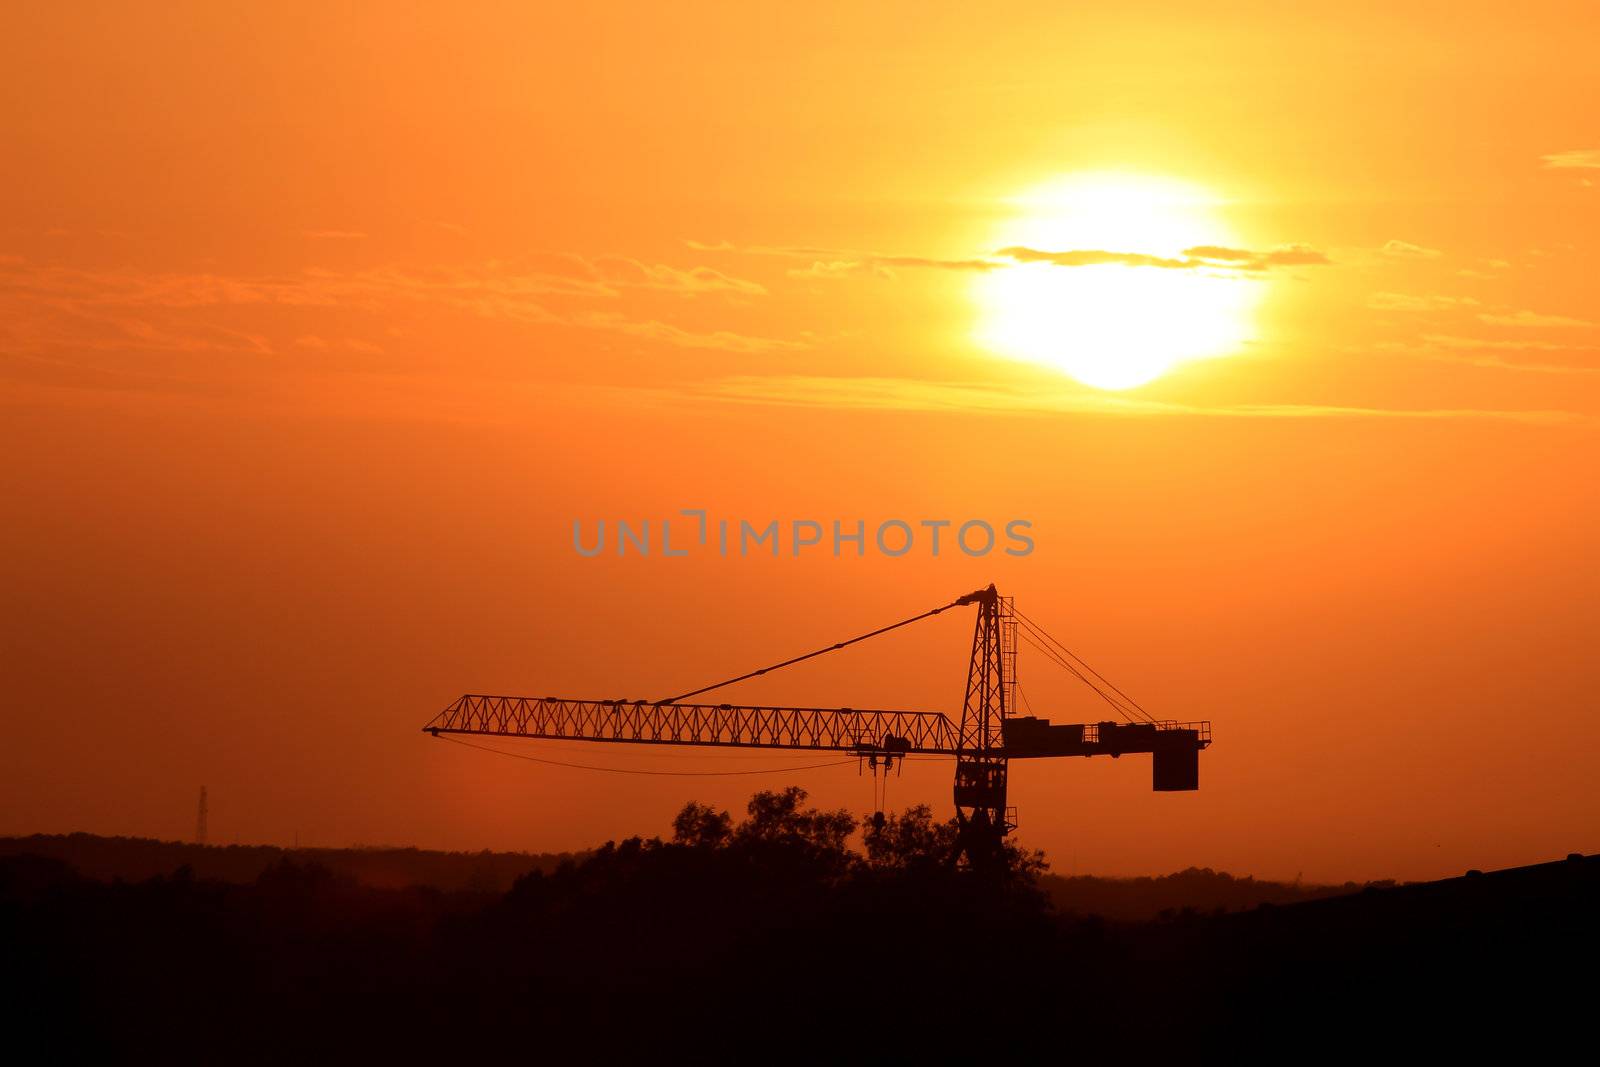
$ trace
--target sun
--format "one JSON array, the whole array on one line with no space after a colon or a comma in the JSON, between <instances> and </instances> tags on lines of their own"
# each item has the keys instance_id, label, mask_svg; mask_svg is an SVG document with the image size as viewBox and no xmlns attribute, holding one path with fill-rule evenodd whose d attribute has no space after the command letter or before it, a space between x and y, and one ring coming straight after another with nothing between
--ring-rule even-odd
<instances>
[{"instance_id":1,"label":"sun","mask_svg":"<svg viewBox=\"0 0 1600 1067\"><path fill-rule=\"evenodd\" d=\"M984 273L975 283L979 314L975 335L981 346L1001 355L1053 367L1085 385L1108 390L1128 389L1151 382L1185 361L1229 354L1249 340L1263 282L1222 268L1104 263L1070 266L1038 263L1019 263ZM1108 252L1182 262L1185 250L1202 246L1238 248L1238 240L1215 215L1219 201L1197 187L1164 178L1116 173L1077 175L1046 185L1014 200L1018 215L999 229L995 248L1025 248L1041 252Z\"/></svg>"}]
</instances>

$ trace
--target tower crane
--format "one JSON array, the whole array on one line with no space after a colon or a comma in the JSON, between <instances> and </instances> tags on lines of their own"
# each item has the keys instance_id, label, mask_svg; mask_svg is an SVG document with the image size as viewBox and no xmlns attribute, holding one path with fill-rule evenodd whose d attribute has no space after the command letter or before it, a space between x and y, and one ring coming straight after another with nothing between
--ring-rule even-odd
<instances>
[{"instance_id":1,"label":"tower crane","mask_svg":"<svg viewBox=\"0 0 1600 1067\"><path fill-rule=\"evenodd\" d=\"M593 742L850 753L884 767L909 755L955 756L954 795L958 832L952 860L976 870L994 869L1003 859L1003 838L1017 826L1015 809L1006 803L1009 762L1016 759L1151 753L1153 788L1156 792L1198 789L1198 753L1212 743L1210 723L1156 719L1023 615L1024 638L1090 686L1128 721L1057 725L1033 715L1018 715L1014 706L1018 611L992 584L933 609L851 639L674 697L657 700L598 700L465 694L422 727L430 735L469 735ZM959 723L940 712L706 703L692 698L852 645L956 608L977 607L964 703Z\"/></svg>"}]
</instances>

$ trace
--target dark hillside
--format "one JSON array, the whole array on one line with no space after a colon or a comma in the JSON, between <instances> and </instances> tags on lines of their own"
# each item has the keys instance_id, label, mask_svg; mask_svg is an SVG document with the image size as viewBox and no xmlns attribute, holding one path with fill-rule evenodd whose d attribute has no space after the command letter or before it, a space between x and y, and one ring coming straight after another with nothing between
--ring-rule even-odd
<instances>
[{"instance_id":1,"label":"dark hillside","mask_svg":"<svg viewBox=\"0 0 1600 1067\"><path fill-rule=\"evenodd\" d=\"M1239 911L1170 910L1153 922L1059 913L1039 885L1039 857L1013 851L1009 876L985 882L945 866L952 830L917 808L868 833L864 851L850 850L851 815L803 808L801 791L757 794L743 820L691 804L677 817L671 839L630 839L519 878L507 893L373 888L323 866L284 855L248 883L201 877L186 869L140 882L88 879L57 858L13 855L0 861L0 942L6 946L10 1032L50 1033L57 1057L157 1049L165 1059L217 1061L441 1056L496 1051L525 1058L750 1060L895 1055L947 1058L1106 1050L1145 1059L1158 1052L1286 1055L1408 1046L1433 1053L1511 1034L1529 1055L1583 1019L1600 937L1600 857Z\"/></svg>"},{"instance_id":2,"label":"dark hillside","mask_svg":"<svg viewBox=\"0 0 1600 1067\"><path fill-rule=\"evenodd\" d=\"M26 855L58 858L88 878L139 881L171 874L180 868L188 868L195 878L235 883L253 883L262 872L286 859L322 866L334 874L376 888L426 886L443 890L469 889L503 894L519 878L536 869L551 870L573 855L496 852L457 853L393 847L325 848L284 848L260 845L219 846L77 833L73 834L0 838L0 857Z\"/></svg>"},{"instance_id":3,"label":"dark hillside","mask_svg":"<svg viewBox=\"0 0 1600 1067\"><path fill-rule=\"evenodd\" d=\"M1068 914L1095 915L1114 920L1143 920L1186 909L1203 912L1246 910L1264 904L1287 904L1357 892L1365 886L1352 882L1339 886L1309 885L1275 882L1235 876L1205 868L1190 868L1167 876L1126 878L1043 875L1039 882L1057 911Z\"/></svg>"}]
</instances>

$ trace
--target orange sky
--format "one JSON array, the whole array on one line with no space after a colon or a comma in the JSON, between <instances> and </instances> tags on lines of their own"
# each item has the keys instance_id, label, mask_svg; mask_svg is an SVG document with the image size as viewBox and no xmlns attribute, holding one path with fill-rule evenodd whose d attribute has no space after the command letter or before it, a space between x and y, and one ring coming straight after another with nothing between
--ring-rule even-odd
<instances>
[{"instance_id":1,"label":"orange sky","mask_svg":"<svg viewBox=\"0 0 1600 1067\"><path fill-rule=\"evenodd\" d=\"M765 779L609 776L502 759L427 740L416 729L462 691L661 697L913 614L990 581L1160 716L1214 721L1199 794L1151 794L1145 761L1030 761L1012 772L1022 836L1065 872L1160 873L1193 864L1307 880L1435 876L1600 849L1594 792L1600 441L1600 137L1593 5L1275 4L963 5L683 5L562 11L525 5L444 4L399 18L388 5L14 5L0 15L0 522L7 744L0 752L0 830L188 836L200 783L210 788L214 840L557 849L665 827L686 798L733 806ZM689 506L734 520L1031 519L1037 548L1029 557L578 558L572 520L663 518ZM1183 302L1208 280L1247 303L1228 346L1124 391L1101 390L988 342L991 289L1028 276L1063 294L1092 277L1118 285L1107 305L1027 303L1013 326L1049 352L1093 357L1125 336L1192 337ZM957 710L971 628L947 617L737 692L743 699ZM1208 259L1141 207L1075 231L1059 219L1085 175L1116 188L1187 188L1233 260ZM1097 720L1100 707L1025 650L1019 674L1034 708L1061 721ZM527 753L632 767L770 766L706 756L527 745ZM889 803L949 806L949 765L916 762L890 788ZM820 803L870 810L869 783L844 767L796 774ZM1160 258L1166 265L1066 265L1109 256Z\"/></svg>"}]
</instances>

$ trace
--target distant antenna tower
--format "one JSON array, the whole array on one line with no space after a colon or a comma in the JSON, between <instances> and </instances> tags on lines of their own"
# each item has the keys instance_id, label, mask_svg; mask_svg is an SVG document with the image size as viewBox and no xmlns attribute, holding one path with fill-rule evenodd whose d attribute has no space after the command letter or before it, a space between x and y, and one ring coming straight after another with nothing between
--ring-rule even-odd
<instances>
[{"instance_id":1,"label":"distant antenna tower","mask_svg":"<svg viewBox=\"0 0 1600 1067\"><path fill-rule=\"evenodd\" d=\"M206 787L202 785L199 796L195 839L197 844L204 845L207 840L207 822L208 808Z\"/></svg>"}]
</instances>

